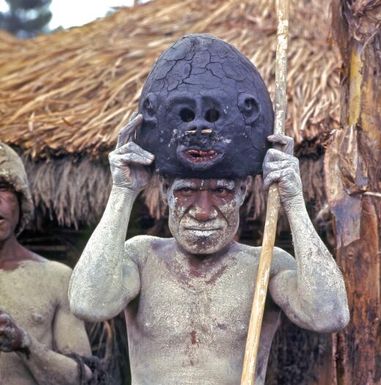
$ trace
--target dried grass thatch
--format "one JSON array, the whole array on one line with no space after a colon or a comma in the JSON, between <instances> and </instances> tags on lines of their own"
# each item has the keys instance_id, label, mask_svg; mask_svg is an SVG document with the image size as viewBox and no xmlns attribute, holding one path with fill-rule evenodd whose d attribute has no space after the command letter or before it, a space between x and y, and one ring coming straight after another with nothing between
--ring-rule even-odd
<instances>
[{"instance_id":1,"label":"dried grass thatch","mask_svg":"<svg viewBox=\"0 0 381 385\"><path fill-rule=\"evenodd\" d=\"M56 222L60 225L69 227L73 226L77 228L84 225L95 224L99 219L106 205L111 186L111 177L108 166L103 160L90 160L89 158L77 159L73 157L57 159L33 160L26 156L23 160L28 174L32 195L36 207L35 220L32 227L43 227L42 219Z\"/></svg>"},{"instance_id":2,"label":"dried grass thatch","mask_svg":"<svg viewBox=\"0 0 381 385\"><path fill-rule=\"evenodd\" d=\"M144 5L120 10L113 15L81 27L25 41L15 40L4 33L0 34L0 104L2 118L0 124L1 140L20 147L34 158L60 154L86 153L96 157L113 146L118 132L136 106L142 85L154 61L162 50L179 37L188 33L204 32L211 33L230 42L244 52L256 64L269 87L273 89L276 23L273 2L266 0L232 0L228 1L216 0L205 2L194 0L156 0ZM288 132L299 142L305 137L312 138L337 121L339 104L338 89L339 56L331 47L327 39L329 28L329 0L294 0L291 8L289 63L289 105Z\"/></svg>"}]
</instances>

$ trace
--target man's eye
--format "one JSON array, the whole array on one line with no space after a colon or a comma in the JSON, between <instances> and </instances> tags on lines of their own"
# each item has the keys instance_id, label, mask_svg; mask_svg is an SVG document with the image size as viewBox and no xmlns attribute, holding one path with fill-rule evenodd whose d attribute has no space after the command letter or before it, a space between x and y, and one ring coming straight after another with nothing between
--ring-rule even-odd
<instances>
[{"instance_id":1,"label":"man's eye","mask_svg":"<svg viewBox=\"0 0 381 385\"><path fill-rule=\"evenodd\" d=\"M192 188L188 187L186 187L178 189L174 192L183 196L188 196L192 194L194 190Z\"/></svg>"},{"instance_id":2,"label":"man's eye","mask_svg":"<svg viewBox=\"0 0 381 385\"><path fill-rule=\"evenodd\" d=\"M231 194L232 192L232 191L228 189L223 187L215 188L213 192L220 197L225 197Z\"/></svg>"}]
</instances>

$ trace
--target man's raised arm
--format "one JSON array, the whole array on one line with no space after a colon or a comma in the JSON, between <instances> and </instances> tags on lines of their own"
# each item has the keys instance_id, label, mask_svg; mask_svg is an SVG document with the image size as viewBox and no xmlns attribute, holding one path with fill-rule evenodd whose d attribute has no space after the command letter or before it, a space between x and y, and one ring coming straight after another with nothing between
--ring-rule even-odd
<instances>
[{"instance_id":1,"label":"man's raised arm","mask_svg":"<svg viewBox=\"0 0 381 385\"><path fill-rule=\"evenodd\" d=\"M154 156L129 140L133 133L142 124L142 116L138 115L120 132L116 149L109 154L109 158L113 182L111 193L106 208L102 217L86 246L73 272L70 283L69 292L70 307L73 313L80 318L91 321L97 321L112 318L125 308L129 301L136 297L140 289L140 282L138 268L135 262L125 256L124 245L130 215L133 204L138 194L147 184L149 180L149 173L145 167L152 163Z\"/></svg>"},{"instance_id":2,"label":"man's raised arm","mask_svg":"<svg viewBox=\"0 0 381 385\"><path fill-rule=\"evenodd\" d=\"M268 187L271 183L277 182L282 205L289 221L292 233L297 269L295 270L282 269L270 280L269 287L273 299L282 309L291 321L304 328L320 332L332 332L343 328L349 321L349 315L346 291L342 275L332 256L316 232L308 215L303 197L298 161L292 154L293 146L292 139L282 135L271 135L269 141L285 146L285 153L274 149L269 149L264 162L264 186Z\"/></svg>"}]
</instances>

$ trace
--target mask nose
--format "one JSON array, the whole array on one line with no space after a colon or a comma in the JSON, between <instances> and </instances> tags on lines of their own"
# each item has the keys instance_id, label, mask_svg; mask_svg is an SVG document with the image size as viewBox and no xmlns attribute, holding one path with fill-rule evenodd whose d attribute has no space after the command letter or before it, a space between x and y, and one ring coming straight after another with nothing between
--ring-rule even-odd
<instances>
[{"instance_id":1,"label":"mask nose","mask_svg":"<svg viewBox=\"0 0 381 385\"><path fill-rule=\"evenodd\" d=\"M196 112L191 109L187 108L183 108L180 112L180 116L181 120L185 123L185 132L188 137L197 136L202 137L209 136L213 135L215 123L220 119L220 113L218 109L214 107L203 109Z\"/></svg>"},{"instance_id":2,"label":"mask nose","mask_svg":"<svg viewBox=\"0 0 381 385\"><path fill-rule=\"evenodd\" d=\"M193 137L210 137L213 133L213 127L204 120L202 119L198 119L187 124L185 128L185 133L190 139Z\"/></svg>"}]
</instances>

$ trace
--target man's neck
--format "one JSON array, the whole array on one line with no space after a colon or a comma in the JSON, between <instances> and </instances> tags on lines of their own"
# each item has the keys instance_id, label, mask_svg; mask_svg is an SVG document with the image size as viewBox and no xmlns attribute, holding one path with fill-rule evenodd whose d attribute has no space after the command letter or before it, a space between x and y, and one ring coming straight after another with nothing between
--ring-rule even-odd
<instances>
[{"instance_id":1,"label":"man's neck","mask_svg":"<svg viewBox=\"0 0 381 385\"><path fill-rule=\"evenodd\" d=\"M195 269L208 270L214 267L220 263L224 258L228 256L231 248L234 247L234 242L233 242L224 248L215 253L207 254L193 254L185 250L180 244L176 242L176 253L177 257L186 261L188 265L192 270Z\"/></svg>"},{"instance_id":2,"label":"man's neck","mask_svg":"<svg viewBox=\"0 0 381 385\"><path fill-rule=\"evenodd\" d=\"M18 261L32 258L32 253L22 246L18 241L14 234L12 236L4 240L0 241L0 266L6 262L11 261Z\"/></svg>"}]
</instances>

